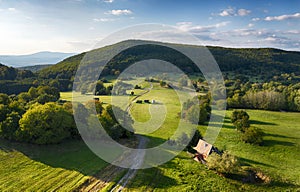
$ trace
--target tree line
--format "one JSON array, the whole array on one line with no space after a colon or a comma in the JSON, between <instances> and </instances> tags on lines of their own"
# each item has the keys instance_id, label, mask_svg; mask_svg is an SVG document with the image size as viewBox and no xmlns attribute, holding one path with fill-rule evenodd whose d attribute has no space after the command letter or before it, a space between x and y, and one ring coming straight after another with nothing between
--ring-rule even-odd
<instances>
[{"instance_id":1,"label":"tree line","mask_svg":"<svg viewBox=\"0 0 300 192\"><path fill-rule=\"evenodd\" d=\"M15 141L39 144L46 144L59 143L66 139L79 139L80 137L74 120L72 102L59 102L60 95L58 88L47 86L40 86L36 88L32 86L27 92L23 92L15 96L9 96L6 94L0 93L0 137L6 139ZM101 102L92 100L84 104L77 103L77 106L80 106L82 110L91 110L94 105L98 114L95 114L106 131L112 138L117 140L123 138L130 137L133 133L125 129L124 129L114 115L113 106L109 105L103 107ZM125 118L126 112L116 107L117 112L124 115L120 115ZM126 116L128 125L131 126L133 122L130 116ZM86 121L90 121L88 117L85 117Z\"/></svg>"},{"instance_id":2,"label":"tree line","mask_svg":"<svg viewBox=\"0 0 300 192\"><path fill-rule=\"evenodd\" d=\"M227 103L228 107L233 108L239 108L258 109L278 111L282 110L287 111L300 111L300 83L289 84L287 85L283 83L277 82L272 81L267 83L251 83L249 82L243 83L237 80L231 86L227 84Z\"/></svg>"}]
</instances>

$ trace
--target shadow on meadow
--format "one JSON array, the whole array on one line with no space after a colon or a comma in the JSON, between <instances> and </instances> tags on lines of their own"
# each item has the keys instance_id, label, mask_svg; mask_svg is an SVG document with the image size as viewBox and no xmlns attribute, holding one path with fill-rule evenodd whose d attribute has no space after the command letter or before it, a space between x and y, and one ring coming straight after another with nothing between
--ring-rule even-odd
<instances>
[{"instance_id":1,"label":"shadow on meadow","mask_svg":"<svg viewBox=\"0 0 300 192\"><path fill-rule=\"evenodd\" d=\"M24 143L14 142L1 139L0 142L0 149L7 152L11 152L16 151L20 152L25 155L32 160L40 162L54 168L61 168L80 172L85 175L91 175L102 168L108 164L98 157L87 147L83 141L79 140L67 140L59 144L44 145L40 145Z\"/></svg>"},{"instance_id":2,"label":"shadow on meadow","mask_svg":"<svg viewBox=\"0 0 300 192\"><path fill-rule=\"evenodd\" d=\"M261 121L257 120L251 120L250 118L249 122L250 124L255 125L279 125L275 123Z\"/></svg>"},{"instance_id":3,"label":"shadow on meadow","mask_svg":"<svg viewBox=\"0 0 300 192\"><path fill-rule=\"evenodd\" d=\"M251 166L251 164L260 165L270 167L274 167L274 166L267 164L252 160L244 158L238 158L241 160L241 164L244 166Z\"/></svg>"},{"instance_id":4,"label":"shadow on meadow","mask_svg":"<svg viewBox=\"0 0 300 192\"><path fill-rule=\"evenodd\" d=\"M142 190L139 188L143 188L142 191L152 191L155 189L166 189L172 186L174 186L178 185L177 181L174 179L163 174L161 170L159 168L155 167L143 170L139 170L137 174L133 180L129 182L127 186L126 186L129 191L134 190Z\"/></svg>"},{"instance_id":5,"label":"shadow on meadow","mask_svg":"<svg viewBox=\"0 0 300 192\"><path fill-rule=\"evenodd\" d=\"M277 138L281 138L294 139L298 139L300 138L294 137L293 137L282 135L277 134L265 133L264 136L268 136Z\"/></svg>"},{"instance_id":6,"label":"shadow on meadow","mask_svg":"<svg viewBox=\"0 0 300 192\"><path fill-rule=\"evenodd\" d=\"M109 164L94 154L86 145L82 140L66 140L59 144L44 145L40 145L8 141L0 138L0 151L8 153L16 151L21 153L33 160L49 166L55 168L62 168L68 170L76 171L81 173L86 176L92 176L99 180L107 180L109 175L113 170L118 171L118 174L126 169L117 167ZM153 147L162 143L166 141L160 138L150 137L146 137L152 141ZM169 183L173 183L169 178L164 178ZM113 177L108 179L113 179L117 176L112 173ZM126 142L126 139L121 142Z\"/></svg>"},{"instance_id":7,"label":"shadow on meadow","mask_svg":"<svg viewBox=\"0 0 300 192\"><path fill-rule=\"evenodd\" d=\"M263 146L267 146L269 147L278 145L287 146L295 146L295 143L286 141L282 141L270 139L264 139L263 142Z\"/></svg>"}]
</instances>

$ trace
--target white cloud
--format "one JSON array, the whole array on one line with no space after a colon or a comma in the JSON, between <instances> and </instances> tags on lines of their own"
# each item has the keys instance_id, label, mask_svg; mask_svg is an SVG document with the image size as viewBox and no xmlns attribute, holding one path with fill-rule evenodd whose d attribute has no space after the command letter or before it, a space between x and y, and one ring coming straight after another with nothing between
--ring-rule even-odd
<instances>
[{"instance_id":1,"label":"white cloud","mask_svg":"<svg viewBox=\"0 0 300 192\"><path fill-rule=\"evenodd\" d=\"M259 18L252 18L252 21L256 22L254 21L259 21L261 19Z\"/></svg>"},{"instance_id":2,"label":"white cloud","mask_svg":"<svg viewBox=\"0 0 300 192\"><path fill-rule=\"evenodd\" d=\"M94 18L93 21L98 22L106 22L115 21L115 19L109 18Z\"/></svg>"},{"instance_id":3,"label":"white cloud","mask_svg":"<svg viewBox=\"0 0 300 192\"><path fill-rule=\"evenodd\" d=\"M246 9L240 9L236 10L235 8L230 7L226 9L225 9L220 13L218 14L223 17L228 16L245 16L251 13L251 11Z\"/></svg>"},{"instance_id":4,"label":"white cloud","mask_svg":"<svg viewBox=\"0 0 300 192\"><path fill-rule=\"evenodd\" d=\"M11 7L6 10L13 12L16 11L16 8Z\"/></svg>"},{"instance_id":5,"label":"white cloud","mask_svg":"<svg viewBox=\"0 0 300 192\"><path fill-rule=\"evenodd\" d=\"M113 3L115 1L113 0L104 0L105 3Z\"/></svg>"},{"instance_id":6,"label":"white cloud","mask_svg":"<svg viewBox=\"0 0 300 192\"><path fill-rule=\"evenodd\" d=\"M236 47L271 47L289 50L299 50L300 38L299 33L300 35L300 30L292 30L284 31L286 30L281 30L259 29L247 28L245 29L237 29L226 31L218 31L209 33L211 39L219 38L219 41L209 41L208 44L213 44L221 46Z\"/></svg>"},{"instance_id":7,"label":"white cloud","mask_svg":"<svg viewBox=\"0 0 300 192\"><path fill-rule=\"evenodd\" d=\"M112 10L106 13L106 14L110 14L118 16L121 15L129 15L134 13L130 10L126 9L119 9L117 10Z\"/></svg>"},{"instance_id":8,"label":"white cloud","mask_svg":"<svg viewBox=\"0 0 300 192\"><path fill-rule=\"evenodd\" d=\"M239 16L245 16L251 13L251 11L249 10L243 9L239 9L237 13L238 13Z\"/></svg>"},{"instance_id":9,"label":"white cloud","mask_svg":"<svg viewBox=\"0 0 300 192\"><path fill-rule=\"evenodd\" d=\"M300 35L300 30L289 30L284 32L286 34L296 35Z\"/></svg>"},{"instance_id":10,"label":"white cloud","mask_svg":"<svg viewBox=\"0 0 300 192\"><path fill-rule=\"evenodd\" d=\"M180 22L176 24L179 29L185 31L190 32L196 34L198 33L210 31L210 30L226 26L227 25L231 22L227 21L224 21L226 22L216 23L218 24L204 26L198 25L193 25L193 23L191 22Z\"/></svg>"},{"instance_id":11,"label":"white cloud","mask_svg":"<svg viewBox=\"0 0 300 192\"><path fill-rule=\"evenodd\" d=\"M230 7L222 11L219 15L222 16L234 16L235 14L235 10L232 8Z\"/></svg>"},{"instance_id":12,"label":"white cloud","mask_svg":"<svg viewBox=\"0 0 300 192\"><path fill-rule=\"evenodd\" d=\"M294 13L296 14L287 15L273 16L269 16L264 19L266 21L281 21L289 19L300 19L300 13Z\"/></svg>"},{"instance_id":13,"label":"white cloud","mask_svg":"<svg viewBox=\"0 0 300 192\"><path fill-rule=\"evenodd\" d=\"M272 42L277 40L277 38L273 37L268 37L263 40L267 41L271 41Z\"/></svg>"},{"instance_id":14,"label":"white cloud","mask_svg":"<svg viewBox=\"0 0 300 192\"><path fill-rule=\"evenodd\" d=\"M253 23L249 23L248 26L249 27L253 27L255 25Z\"/></svg>"}]
</instances>

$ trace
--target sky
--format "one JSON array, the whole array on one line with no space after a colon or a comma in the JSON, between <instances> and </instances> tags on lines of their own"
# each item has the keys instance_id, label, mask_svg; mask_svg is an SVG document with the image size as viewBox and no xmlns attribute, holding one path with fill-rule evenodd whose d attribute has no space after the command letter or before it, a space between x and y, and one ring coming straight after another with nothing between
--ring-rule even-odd
<instances>
[{"instance_id":1,"label":"sky","mask_svg":"<svg viewBox=\"0 0 300 192\"><path fill-rule=\"evenodd\" d=\"M300 51L300 1L251 0L212 0L208 1L196 0L51 0L0 0L0 55L28 54L41 51L49 51L78 53L92 49L97 42L115 31L134 25L148 23L155 23L169 25L194 35L205 45L232 47L270 47L288 50Z\"/></svg>"}]
</instances>

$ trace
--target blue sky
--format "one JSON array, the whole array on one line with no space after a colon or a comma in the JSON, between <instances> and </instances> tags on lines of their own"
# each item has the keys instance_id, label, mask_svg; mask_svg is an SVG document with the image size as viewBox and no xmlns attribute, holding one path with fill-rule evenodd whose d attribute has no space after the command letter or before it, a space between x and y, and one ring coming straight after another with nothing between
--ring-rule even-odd
<instances>
[{"instance_id":1,"label":"blue sky","mask_svg":"<svg viewBox=\"0 0 300 192\"><path fill-rule=\"evenodd\" d=\"M260 0L244 1L230 0L232 1L212 0L208 1L178 0L59 0L46 1L32 0L0 0L0 54L26 54L41 51L80 52L91 49L95 43L111 33L132 25L147 23L159 23L173 26L197 36L204 45L211 45L231 47L273 47L288 50L295 50L300 51L300 1L276 1L272 0L266 1Z\"/></svg>"}]
</instances>

